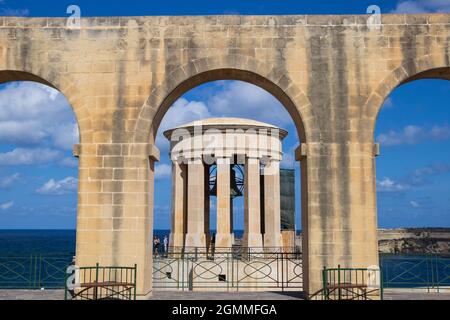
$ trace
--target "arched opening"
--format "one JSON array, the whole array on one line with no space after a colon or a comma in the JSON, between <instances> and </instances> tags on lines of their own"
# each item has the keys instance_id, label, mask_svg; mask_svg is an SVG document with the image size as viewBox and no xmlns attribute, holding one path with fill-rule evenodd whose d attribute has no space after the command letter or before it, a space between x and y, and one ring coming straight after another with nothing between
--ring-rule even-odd
<instances>
[{"instance_id":1,"label":"arched opening","mask_svg":"<svg viewBox=\"0 0 450 320\"><path fill-rule=\"evenodd\" d=\"M281 88L271 81L253 72L243 70L231 69L217 69L197 74L180 84L173 90L167 96L157 110L152 122L150 142L153 142L156 136L162 120L170 107L185 93L198 86L208 82L228 80L233 80L247 82L259 87L270 93L280 102L290 115L295 125L300 142L305 143L307 138L304 125L298 108L291 99Z\"/></svg>"},{"instance_id":2,"label":"arched opening","mask_svg":"<svg viewBox=\"0 0 450 320\"><path fill-rule=\"evenodd\" d=\"M79 143L79 132L77 120L71 107L65 96L49 82L33 74L16 71L0 71L0 212L0 243L0 256L3 260L0 269L0 287L11 287L33 289L60 287L64 285L65 268L72 260L75 254L78 177L78 160L73 157L73 145ZM15 276L11 276L11 270L16 271Z\"/></svg>"},{"instance_id":3,"label":"arched opening","mask_svg":"<svg viewBox=\"0 0 450 320\"><path fill-rule=\"evenodd\" d=\"M375 134L375 141L380 144L381 152L376 161L377 167L377 196L380 262L383 269L385 287L392 288L433 286L429 280L433 278L438 287L448 285L445 279L446 271L450 266L450 261L447 256L449 252L450 218L450 204L448 196L450 191L450 111L448 103L450 96L450 87L449 76L450 68L438 68L422 72L405 80L386 98L377 118Z\"/></svg>"},{"instance_id":4,"label":"arched opening","mask_svg":"<svg viewBox=\"0 0 450 320\"><path fill-rule=\"evenodd\" d=\"M293 192L295 201L292 238L292 245L301 247L301 239L295 236L301 229L301 213L305 214L301 208L307 208L306 200L301 198L301 189L306 187L306 178L301 179L300 166L295 164L295 155L300 143L306 142L305 130L298 109L286 93L279 87L267 79L254 73L246 71L229 69L220 69L198 74L178 85L164 100L154 116L151 132L150 142L155 143L161 152L161 162L155 165L154 235L159 236L161 244L164 237L169 238L171 223L172 180L171 182L172 165L169 156L169 141L162 135L165 131L193 121L214 118L241 118L259 121L287 130L289 134L283 142L283 158L282 169L289 169L290 176L294 183ZM244 197L237 197L233 200L232 213L232 222L235 239L238 246L243 234L244 224ZM215 197L210 197L209 208L209 230L213 235L217 230L217 201ZM154 288L161 288L161 283L154 276ZM214 173L217 168L214 163L208 171ZM296 274L296 283L301 282L301 274ZM236 175L240 177L239 172L246 170L237 170ZM156 264L156 269L160 270L160 264Z\"/></svg>"}]
</instances>

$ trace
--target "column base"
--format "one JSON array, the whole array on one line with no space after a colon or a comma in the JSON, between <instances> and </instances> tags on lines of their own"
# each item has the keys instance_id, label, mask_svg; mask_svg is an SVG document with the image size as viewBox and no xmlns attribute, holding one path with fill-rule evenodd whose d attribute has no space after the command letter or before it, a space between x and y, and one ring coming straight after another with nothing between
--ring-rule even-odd
<instances>
[{"instance_id":1,"label":"column base","mask_svg":"<svg viewBox=\"0 0 450 320\"><path fill-rule=\"evenodd\" d=\"M282 231L281 236L282 234L282 243L283 251L286 252L293 252L295 247L295 231L293 230L284 230L286 231Z\"/></svg>"},{"instance_id":2,"label":"column base","mask_svg":"<svg viewBox=\"0 0 450 320\"><path fill-rule=\"evenodd\" d=\"M264 237L264 248L266 249L270 249L274 248L274 249L283 247L282 246L282 238L281 233L277 233L279 234L265 234Z\"/></svg>"},{"instance_id":3,"label":"column base","mask_svg":"<svg viewBox=\"0 0 450 320\"><path fill-rule=\"evenodd\" d=\"M233 239L232 234L218 234L220 233L216 234L215 243L215 249L217 250L223 248L227 249L231 248L233 243Z\"/></svg>"},{"instance_id":4,"label":"column base","mask_svg":"<svg viewBox=\"0 0 450 320\"><path fill-rule=\"evenodd\" d=\"M243 247L248 248L253 248L262 250L263 246L263 239L262 234L255 233L251 233L249 234L244 234L243 239Z\"/></svg>"},{"instance_id":5,"label":"column base","mask_svg":"<svg viewBox=\"0 0 450 320\"><path fill-rule=\"evenodd\" d=\"M169 248L176 250L177 250L184 247L184 234L180 233L171 233L169 237Z\"/></svg>"},{"instance_id":6,"label":"column base","mask_svg":"<svg viewBox=\"0 0 450 320\"><path fill-rule=\"evenodd\" d=\"M206 250L206 237L205 233L190 233L186 234L185 242L185 246L186 250L192 249L194 250L195 248L204 249Z\"/></svg>"}]
</instances>

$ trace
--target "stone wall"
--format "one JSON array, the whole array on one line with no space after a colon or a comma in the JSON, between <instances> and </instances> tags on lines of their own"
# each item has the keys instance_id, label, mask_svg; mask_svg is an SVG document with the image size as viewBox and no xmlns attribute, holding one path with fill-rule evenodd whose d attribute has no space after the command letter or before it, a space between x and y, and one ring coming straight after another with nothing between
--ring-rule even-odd
<instances>
[{"instance_id":1,"label":"stone wall","mask_svg":"<svg viewBox=\"0 0 450 320\"><path fill-rule=\"evenodd\" d=\"M429 253L450 254L450 228L402 228L400 229L380 229L378 232L378 237L379 253ZM301 248L302 240L302 236L298 235L295 242L297 247Z\"/></svg>"}]
</instances>

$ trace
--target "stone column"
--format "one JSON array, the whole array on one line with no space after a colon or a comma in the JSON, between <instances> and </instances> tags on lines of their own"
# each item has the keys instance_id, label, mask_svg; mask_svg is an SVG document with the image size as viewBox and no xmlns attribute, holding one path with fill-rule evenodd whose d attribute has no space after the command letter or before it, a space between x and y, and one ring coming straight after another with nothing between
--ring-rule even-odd
<instances>
[{"instance_id":1,"label":"stone column","mask_svg":"<svg viewBox=\"0 0 450 320\"><path fill-rule=\"evenodd\" d=\"M281 231L280 200L280 164L279 160L270 159L264 167L264 204L265 220L264 248L278 248L282 246Z\"/></svg>"},{"instance_id":2,"label":"stone column","mask_svg":"<svg viewBox=\"0 0 450 320\"><path fill-rule=\"evenodd\" d=\"M230 182L231 176L230 170L231 170L230 158L219 158L217 161L217 231L215 245L216 248L231 248L232 244L232 229L230 188L231 188Z\"/></svg>"},{"instance_id":3,"label":"stone column","mask_svg":"<svg viewBox=\"0 0 450 320\"><path fill-rule=\"evenodd\" d=\"M191 159L187 165L188 171L188 182L187 187L188 191L187 204L187 232L185 240L185 247L191 247L206 248L205 221L205 168L202 159Z\"/></svg>"},{"instance_id":4,"label":"stone column","mask_svg":"<svg viewBox=\"0 0 450 320\"><path fill-rule=\"evenodd\" d=\"M117 266L132 267L137 264L136 290L138 298L147 298L152 292L152 263L153 207L154 165L159 158L158 151L154 145L106 144L82 144L78 153L80 157L79 186L79 199L77 220L76 263L79 267L94 266L97 262L102 266ZM123 156L124 149L129 156Z\"/></svg>"},{"instance_id":5,"label":"stone column","mask_svg":"<svg viewBox=\"0 0 450 320\"><path fill-rule=\"evenodd\" d=\"M321 271L323 267L334 268L340 265L344 268L367 268L379 265L377 235L375 162L372 143L319 143L308 143L305 147L308 159L302 160L302 175L307 172L307 185L302 187L308 190L308 210L302 213L303 251L304 279L303 283L305 291L309 294L313 294L322 288L321 277Z\"/></svg>"},{"instance_id":6,"label":"stone column","mask_svg":"<svg viewBox=\"0 0 450 320\"><path fill-rule=\"evenodd\" d=\"M187 176L186 165L180 162L173 162L172 167L172 206L171 229L170 239L169 243L170 247L174 249L178 248L180 249L184 246L186 225L187 224L186 217L186 198L186 191Z\"/></svg>"},{"instance_id":7,"label":"stone column","mask_svg":"<svg viewBox=\"0 0 450 320\"><path fill-rule=\"evenodd\" d=\"M258 158L252 157L247 157L245 165L244 184L244 241L243 246L250 248L262 248L262 240L260 214L260 162Z\"/></svg>"},{"instance_id":8,"label":"stone column","mask_svg":"<svg viewBox=\"0 0 450 320\"><path fill-rule=\"evenodd\" d=\"M209 176L210 166L206 164L204 164L204 190L203 188L204 194L204 229L206 245L207 248L210 248L211 241L210 226L210 201L209 180Z\"/></svg>"}]
</instances>

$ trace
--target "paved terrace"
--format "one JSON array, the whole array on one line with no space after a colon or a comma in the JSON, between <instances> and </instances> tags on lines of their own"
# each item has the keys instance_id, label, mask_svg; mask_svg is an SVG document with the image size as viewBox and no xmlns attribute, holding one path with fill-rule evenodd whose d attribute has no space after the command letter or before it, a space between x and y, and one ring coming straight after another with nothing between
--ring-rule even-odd
<instances>
[{"instance_id":1,"label":"paved terrace","mask_svg":"<svg viewBox=\"0 0 450 320\"><path fill-rule=\"evenodd\" d=\"M302 300L302 295L297 293L289 292L262 292L256 293L232 292L214 293L214 296L207 292L156 292L151 300L240 300L263 300L267 301L278 300ZM0 300L64 300L64 290L47 290L43 291L29 290L0 290ZM415 292L399 290L387 290L385 293L385 300L450 300L450 292L442 293L435 293Z\"/></svg>"}]
</instances>

